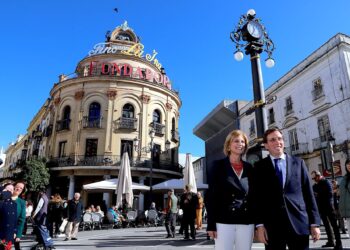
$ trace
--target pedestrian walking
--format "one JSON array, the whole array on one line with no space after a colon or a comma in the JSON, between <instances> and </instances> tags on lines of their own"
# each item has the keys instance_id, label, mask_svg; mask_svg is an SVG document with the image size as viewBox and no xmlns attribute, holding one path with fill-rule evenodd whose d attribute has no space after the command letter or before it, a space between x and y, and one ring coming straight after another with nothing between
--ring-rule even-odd
<instances>
[{"instance_id":1,"label":"pedestrian walking","mask_svg":"<svg viewBox=\"0 0 350 250\"><path fill-rule=\"evenodd\" d=\"M347 159L345 163L345 169L346 173L343 178L339 185L339 191L340 195L339 202L339 210L342 217L346 219L347 228L349 234L350 226L350 159Z\"/></svg>"},{"instance_id":2,"label":"pedestrian walking","mask_svg":"<svg viewBox=\"0 0 350 250\"><path fill-rule=\"evenodd\" d=\"M180 207L183 211L183 215L182 220L184 233L185 235L184 239L189 241L189 227L190 229L191 239L194 240L196 239L195 223L196 215L196 210L198 203L198 199L197 194L191 191L191 185L186 185L184 194L181 197L180 203Z\"/></svg>"},{"instance_id":3,"label":"pedestrian walking","mask_svg":"<svg viewBox=\"0 0 350 250\"><path fill-rule=\"evenodd\" d=\"M263 140L264 145L270 155L254 164L252 181L249 188L252 196L253 215L256 226L256 237L258 241L264 243L266 250L286 249L287 245L289 250L305 250L309 249L309 233L316 242L320 237L320 229L319 231L320 220L317 207L307 169L303 160L297 157L288 155L284 153L284 139L281 131L277 128L271 128L264 133Z\"/></svg>"},{"instance_id":4,"label":"pedestrian walking","mask_svg":"<svg viewBox=\"0 0 350 250\"><path fill-rule=\"evenodd\" d=\"M12 195L12 200L16 202L17 206L17 231L14 246L15 244L15 250L20 250L20 243L23 233L24 226L26 218L26 202L21 197L20 199L21 194L25 192L25 182L23 181L17 181L14 186L14 191Z\"/></svg>"},{"instance_id":5,"label":"pedestrian walking","mask_svg":"<svg viewBox=\"0 0 350 250\"><path fill-rule=\"evenodd\" d=\"M202 229L202 225L203 217L202 218L204 204L204 200L202 196L201 192L197 192L198 202L198 204L196 210L196 230L200 230Z\"/></svg>"},{"instance_id":6,"label":"pedestrian walking","mask_svg":"<svg viewBox=\"0 0 350 250\"><path fill-rule=\"evenodd\" d=\"M326 244L321 247L333 247L338 250L343 249L342 246L341 238L334 208L333 191L331 183L318 171L311 172L312 178L315 182L313 188L315 195L321 219L325 228L327 236L327 240ZM333 242L335 238L335 243Z\"/></svg>"},{"instance_id":7,"label":"pedestrian walking","mask_svg":"<svg viewBox=\"0 0 350 250\"><path fill-rule=\"evenodd\" d=\"M77 240L77 236L79 225L83 212L83 205L81 201L80 200L80 193L75 193L73 199L68 202L67 211L67 217L68 223L66 227L66 236L65 241L72 240Z\"/></svg>"},{"instance_id":8,"label":"pedestrian walking","mask_svg":"<svg viewBox=\"0 0 350 250\"><path fill-rule=\"evenodd\" d=\"M166 239L167 238L175 238L175 230L176 224L177 208L178 200L174 193L174 190L172 189L168 191L167 205L165 221L165 225L167 233Z\"/></svg>"},{"instance_id":9,"label":"pedestrian walking","mask_svg":"<svg viewBox=\"0 0 350 250\"><path fill-rule=\"evenodd\" d=\"M250 250L252 245L254 231L253 218L249 209L249 198L248 193L252 175L252 165L242 160L243 155L247 152L248 140L246 134L242 131L238 130L234 130L227 135L223 148L226 157L213 163L211 178L209 185L208 193L206 199L207 217L208 223L207 228L208 236L215 240L215 249L222 250Z\"/></svg>"},{"instance_id":10,"label":"pedestrian walking","mask_svg":"<svg viewBox=\"0 0 350 250\"><path fill-rule=\"evenodd\" d=\"M34 221L35 225L35 229L39 245L41 244L43 245L45 249L56 249L53 245L53 241L49 234L48 228L47 227L48 223L47 219L48 207L49 200L46 194L46 190L42 189L44 190L39 191L39 200L35 209L32 217Z\"/></svg>"},{"instance_id":11,"label":"pedestrian walking","mask_svg":"<svg viewBox=\"0 0 350 250\"><path fill-rule=\"evenodd\" d=\"M334 206L335 214L338 225L339 230L343 233L341 234L346 234L346 232L344 218L341 216L339 208L339 204L340 194L338 182L336 180L332 180L332 190L333 194Z\"/></svg>"}]
</instances>

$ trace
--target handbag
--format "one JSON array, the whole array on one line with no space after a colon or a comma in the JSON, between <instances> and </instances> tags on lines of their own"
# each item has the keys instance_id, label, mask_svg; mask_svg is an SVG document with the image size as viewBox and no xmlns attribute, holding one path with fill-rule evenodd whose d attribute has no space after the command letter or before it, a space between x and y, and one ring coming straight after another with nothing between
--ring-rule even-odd
<instances>
[{"instance_id":1,"label":"handbag","mask_svg":"<svg viewBox=\"0 0 350 250\"><path fill-rule=\"evenodd\" d=\"M62 233L66 232L65 231L66 226L68 222L68 220L66 219L64 219L61 224L59 228L59 231Z\"/></svg>"}]
</instances>

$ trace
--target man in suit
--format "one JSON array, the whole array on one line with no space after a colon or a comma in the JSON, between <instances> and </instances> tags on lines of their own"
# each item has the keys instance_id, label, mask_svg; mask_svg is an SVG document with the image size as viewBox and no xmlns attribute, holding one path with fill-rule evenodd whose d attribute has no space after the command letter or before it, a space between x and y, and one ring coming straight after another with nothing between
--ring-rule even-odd
<instances>
[{"instance_id":1,"label":"man in suit","mask_svg":"<svg viewBox=\"0 0 350 250\"><path fill-rule=\"evenodd\" d=\"M337 226L337 221L334 206L333 195L333 191L331 183L325 178L322 175L319 171L314 171L311 173L312 177L315 182L313 188L315 195L320 215L327 234L327 240L326 244L321 247L335 247L336 250L342 249L342 244L338 224ZM334 244L334 238L335 238L337 244ZM333 234L334 232L334 236L333 238Z\"/></svg>"},{"instance_id":2,"label":"man in suit","mask_svg":"<svg viewBox=\"0 0 350 250\"><path fill-rule=\"evenodd\" d=\"M287 245L289 250L305 250L309 249L309 233L316 242L320 237L320 231L318 227L320 223L319 215L311 184L305 164L303 160L294 156L290 156L284 153L284 142L282 132L277 128L271 128L266 131L263 138L264 147L269 151L269 156L255 163L253 174L253 179L250 188L252 199L253 215L256 227L256 236L257 240L265 244L265 250L285 250Z\"/></svg>"}]
</instances>

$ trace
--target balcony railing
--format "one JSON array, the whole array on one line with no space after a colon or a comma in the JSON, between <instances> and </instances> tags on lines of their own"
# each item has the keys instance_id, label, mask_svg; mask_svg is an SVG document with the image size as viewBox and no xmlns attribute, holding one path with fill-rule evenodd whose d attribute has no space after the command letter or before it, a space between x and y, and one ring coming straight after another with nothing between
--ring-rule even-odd
<instances>
[{"instance_id":1,"label":"balcony railing","mask_svg":"<svg viewBox=\"0 0 350 250\"><path fill-rule=\"evenodd\" d=\"M102 117L94 117L84 116L83 119L83 128L102 128Z\"/></svg>"},{"instance_id":2,"label":"balcony railing","mask_svg":"<svg viewBox=\"0 0 350 250\"><path fill-rule=\"evenodd\" d=\"M331 131L327 131L327 132L319 137L313 139L313 149L316 150L320 149L328 147L327 146L327 142L330 141L334 140Z\"/></svg>"},{"instance_id":3,"label":"balcony railing","mask_svg":"<svg viewBox=\"0 0 350 250\"><path fill-rule=\"evenodd\" d=\"M164 136L165 132L165 125L155 122L153 122L149 125L152 127L154 127L155 131L155 135L158 136Z\"/></svg>"},{"instance_id":4,"label":"balcony railing","mask_svg":"<svg viewBox=\"0 0 350 250\"><path fill-rule=\"evenodd\" d=\"M171 133L171 140L174 142L179 142L180 139L179 132L178 130L172 130Z\"/></svg>"},{"instance_id":5,"label":"balcony railing","mask_svg":"<svg viewBox=\"0 0 350 250\"><path fill-rule=\"evenodd\" d=\"M324 88L316 88L312 91L313 101L315 101L325 96L323 89Z\"/></svg>"},{"instance_id":6,"label":"balcony railing","mask_svg":"<svg viewBox=\"0 0 350 250\"><path fill-rule=\"evenodd\" d=\"M69 126L71 121L70 119L64 119L62 120L58 120L56 124L56 131L58 131L69 130Z\"/></svg>"},{"instance_id":7,"label":"balcony railing","mask_svg":"<svg viewBox=\"0 0 350 250\"><path fill-rule=\"evenodd\" d=\"M50 125L46 127L43 132L43 136L45 137L49 137L52 133L53 125Z\"/></svg>"},{"instance_id":8,"label":"balcony railing","mask_svg":"<svg viewBox=\"0 0 350 250\"><path fill-rule=\"evenodd\" d=\"M269 115L268 118L268 123L269 125L275 123L275 119L274 115Z\"/></svg>"},{"instance_id":9,"label":"balcony railing","mask_svg":"<svg viewBox=\"0 0 350 250\"><path fill-rule=\"evenodd\" d=\"M306 143L297 143L299 144L290 145L290 147L286 147L285 150L288 154L293 155L299 155L308 153L308 144Z\"/></svg>"},{"instance_id":10,"label":"balcony railing","mask_svg":"<svg viewBox=\"0 0 350 250\"><path fill-rule=\"evenodd\" d=\"M137 118L132 118L120 117L115 123L117 129L125 129L136 130L137 128Z\"/></svg>"},{"instance_id":11,"label":"balcony railing","mask_svg":"<svg viewBox=\"0 0 350 250\"><path fill-rule=\"evenodd\" d=\"M70 156L55 158L51 158L47 163L47 167L52 168L57 167L94 166L120 166L121 162L121 156L117 155L107 156L103 156ZM152 170L166 170L175 172L182 173L182 169L178 163L175 163L170 160L166 160L154 162L151 158L146 158L138 159L134 157L130 159L131 170L138 168L138 169L143 168L150 168L152 164Z\"/></svg>"},{"instance_id":12,"label":"balcony railing","mask_svg":"<svg viewBox=\"0 0 350 250\"><path fill-rule=\"evenodd\" d=\"M286 116L293 113L294 112L293 107L293 105L291 104L289 104L284 107L285 112L285 116Z\"/></svg>"}]
</instances>

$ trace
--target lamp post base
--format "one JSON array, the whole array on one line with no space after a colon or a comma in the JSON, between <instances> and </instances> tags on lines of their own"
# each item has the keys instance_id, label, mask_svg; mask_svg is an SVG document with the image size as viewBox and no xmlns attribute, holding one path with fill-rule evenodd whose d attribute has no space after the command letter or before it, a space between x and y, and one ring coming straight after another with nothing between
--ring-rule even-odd
<instances>
[{"instance_id":1,"label":"lamp post base","mask_svg":"<svg viewBox=\"0 0 350 250\"><path fill-rule=\"evenodd\" d=\"M259 144L255 146L248 149L246 156L246 161L252 164L252 165L256 162L268 156L268 151L260 144Z\"/></svg>"}]
</instances>

